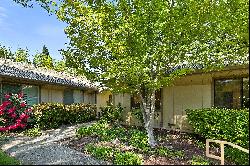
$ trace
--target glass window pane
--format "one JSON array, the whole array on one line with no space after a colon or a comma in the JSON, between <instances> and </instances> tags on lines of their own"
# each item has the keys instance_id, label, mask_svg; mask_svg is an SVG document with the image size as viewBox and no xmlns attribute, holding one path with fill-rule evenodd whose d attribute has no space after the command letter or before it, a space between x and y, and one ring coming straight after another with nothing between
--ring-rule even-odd
<instances>
[{"instance_id":1,"label":"glass window pane","mask_svg":"<svg viewBox=\"0 0 250 166\"><path fill-rule=\"evenodd\" d=\"M243 78L243 95L242 100L243 108L249 108L249 77L247 78Z\"/></svg>"},{"instance_id":2,"label":"glass window pane","mask_svg":"<svg viewBox=\"0 0 250 166\"><path fill-rule=\"evenodd\" d=\"M215 100L214 102L216 107L233 108L240 108L241 106L241 79L225 79L223 80L215 80Z\"/></svg>"},{"instance_id":3,"label":"glass window pane","mask_svg":"<svg viewBox=\"0 0 250 166\"><path fill-rule=\"evenodd\" d=\"M23 89L24 98L29 106L31 106L35 104L38 104L38 88L39 90L38 86L26 85L24 85L22 89Z\"/></svg>"},{"instance_id":4,"label":"glass window pane","mask_svg":"<svg viewBox=\"0 0 250 166\"><path fill-rule=\"evenodd\" d=\"M140 109L140 99L139 95L133 95L131 98L131 109Z\"/></svg>"},{"instance_id":5,"label":"glass window pane","mask_svg":"<svg viewBox=\"0 0 250 166\"><path fill-rule=\"evenodd\" d=\"M6 94L10 94L8 93L16 94L20 93L22 90L21 85L15 84L9 84L6 83L2 84L2 89L1 98L3 99L2 101L6 100L4 98L5 93Z\"/></svg>"},{"instance_id":6,"label":"glass window pane","mask_svg":"<svg viewBox=\"0 0 250 166\"><path fill-rule=\"evenodd\" d=\"M74 103L73 92L73 90L67 89L64 90L64 94L63 103L66 104L70 104Z\"/></svg>"}]
</instances>

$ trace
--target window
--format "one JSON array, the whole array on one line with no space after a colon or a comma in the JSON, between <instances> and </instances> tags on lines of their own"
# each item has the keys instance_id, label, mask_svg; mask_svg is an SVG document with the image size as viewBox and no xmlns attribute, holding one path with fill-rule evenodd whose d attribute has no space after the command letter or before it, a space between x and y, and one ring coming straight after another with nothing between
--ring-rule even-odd
<instances>
[{"instance_id":1,"label":"window","mask_svg":"<svg viewBox=\"0 0 250 166\"><path fill-rule=\"evenodd\" d=\"M248 83L249 83L248 79L244 78L239 78L235 79L223 79L215 80L214 95L214 105L215 107L228 108L233 108L238 109L236 108L241 108L244 106L249 105L249 95L248 91L249 87Z\"/></svg>"},{"instance_id":2,"label":"window","mask_svg":"<svg viewBox=\"0 0 250 166\"><path fill-rule=\"evenodd\" d=\"M243 90L242 103L242 107L245 108L249 108L249 78L243 78Z\"/></svg>"},{"instance_id":3,"label":"window","mask_svg":"<svg viewBox=\"0 0 250 166\"><path fill-rule=\"evenodd\" d=\"M21 92L22 92L22 86L18 84L9 84L6 83L2 84L2 90L1 95L2 101L6 100L4 99L4 95L7 94L11 93L13 94L17 94Z\"/></svg>"},{"instance_id":4,"label":"window","mask_svg":"<svg viewBox=\"0 0 250 166\"><path fill-rule=\"evenodd\" d=\"M74 103L73 92L73 90L67 89L65 89L64 92L63 103L66 104L70 104Z\"/></svg>"},{"instance_id":5,"label":"window","mask_svg":"<svg viewBox=\"0 0 250 166\"><path fill-rule=\"evenodd\" d=\"M133 95L131 98L131 109L139 109L140 107L140 99L139 95Z\"/></svg>"},{"instance_id":6,"label":"window","mask_svg":"<svg viewBox=\"0 0 250 166\"><path fill-rule=\"evenodd\" d=\"M38 98L39 95L38 94L39 89L38 86L27 85L23 85L22 90L23 90L24 98L26 101L29 107L30 106L31 106L35 104L38 104L39 101L38 100L39 96Z\"/></svg>"},{"instance_id":7,"label":"window","mask_svg":"<svg viewBox=\"0 0 250 166\"><path fill-rule=\"evenodd\" d=\"M161 111L161 95L162 89L161 89L155 92L155 111ZM131 98L131 109L140 109L140 99L139 95L133 95Z\"/></svg>"}]
</instances>

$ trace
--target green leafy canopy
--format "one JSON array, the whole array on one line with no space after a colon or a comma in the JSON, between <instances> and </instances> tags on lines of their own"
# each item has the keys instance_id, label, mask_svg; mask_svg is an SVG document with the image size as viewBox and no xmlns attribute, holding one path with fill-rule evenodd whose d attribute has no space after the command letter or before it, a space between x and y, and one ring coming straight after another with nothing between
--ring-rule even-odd
<instances>
[{"instance_id":1,"label":"green leafy canopy","mask_svg":"<svg viewBox=\"0 0 250 166\"><path fill-rule=\"evenodd\" d=\"M201 65L207 70L220 67L226 64L245 63L249 45L248 32L248 0L214 0L216 1L206 0L197 1L191 0L118 0L114 1L102 0L65 0L61 2L57 14L58 18L68 24L65 32L70 41L68 49L63 51L68 64L77 68L79 72L83 72L88 78L102 82L107 86L117 91L130 92L135 92L139 90L142 85L147 89L158 89L163 85L168 85L177 77L192 71L187 68L180 69L170 74L166 72L180 64Z\"/></svg>"}]
</instances>

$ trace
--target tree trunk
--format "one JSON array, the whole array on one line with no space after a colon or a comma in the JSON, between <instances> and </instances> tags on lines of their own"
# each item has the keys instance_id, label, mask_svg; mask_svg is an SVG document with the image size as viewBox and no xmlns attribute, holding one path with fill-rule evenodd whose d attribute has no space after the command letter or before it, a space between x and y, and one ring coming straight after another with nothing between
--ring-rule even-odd
<instances>
[{"instance_id":1,"label":"tree trunk","mask_svg":"<svg viewBox=\"0 0 250 166\"><path fill-rule=\"evenodd\" d=\"M151 147L155 147L157 144L154 138L153 131L153 120L155 108L155 91L148 93L144 90L144 93L140 93L141 103L141 108L143 116L144 122L144 126L147 132L148 138L148 142Z\"/></svg>"}]
</instances>

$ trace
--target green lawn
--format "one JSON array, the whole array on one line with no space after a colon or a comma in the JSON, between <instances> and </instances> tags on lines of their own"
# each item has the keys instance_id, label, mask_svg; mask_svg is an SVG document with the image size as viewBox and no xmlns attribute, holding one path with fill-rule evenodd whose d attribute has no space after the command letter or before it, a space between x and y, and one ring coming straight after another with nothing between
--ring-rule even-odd
<instances>
[{"instance_id":1,"label":"green lawn","mask_svg":"<svg viewBox=\"0 0 250 166\"><path fill-rule=\"evenodd\" d=\"M0 151L0 165L20 165L20 162L12 157L8 156L6 153L1 150Z\"/></svg>"}]
</instances>

